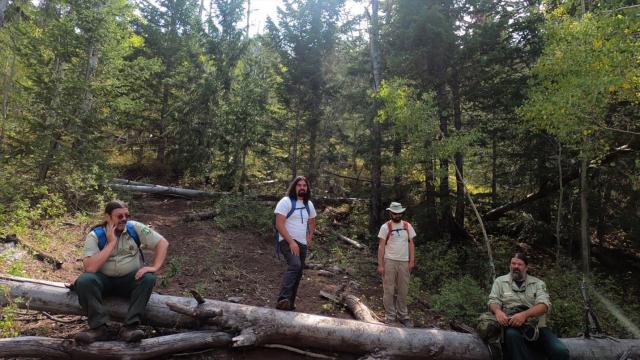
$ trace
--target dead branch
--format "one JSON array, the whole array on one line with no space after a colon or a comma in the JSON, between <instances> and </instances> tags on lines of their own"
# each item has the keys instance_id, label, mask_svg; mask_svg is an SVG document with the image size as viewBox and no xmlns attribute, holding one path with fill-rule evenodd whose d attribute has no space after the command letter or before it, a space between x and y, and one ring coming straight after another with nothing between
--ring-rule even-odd
<instances>
[{"instance_id":1,"label":"dead branch","mask_svg":"<svg viewBox=\"0 0 640 360\"><path fill-rule=\"evenodd\" d=\"M343 235L339 233L334 230L332 230L332 233L338 237L341 240L359 249L363 249L367 247L366 246L358 242Z\"/></svg>"},{"instance_id":2,"label":"dead branch","mask_svg":"<svg viewBox=\"0 0 640 360\"><path fill-rule=\"evenodd\" d=\"M34 247L16 237L16 235L10 235L5 238L0 238L0 242L4 242L7 243L11 242L24 248L38 260L50 264L57 270L61 268L63 263L53 257L42 252L38 250Z\"/></svg>"}]
</instances>

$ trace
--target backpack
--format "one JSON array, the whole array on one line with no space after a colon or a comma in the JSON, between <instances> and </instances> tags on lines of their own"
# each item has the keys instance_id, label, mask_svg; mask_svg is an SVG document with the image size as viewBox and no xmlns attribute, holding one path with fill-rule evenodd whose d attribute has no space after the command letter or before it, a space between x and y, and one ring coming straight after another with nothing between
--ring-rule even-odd
<instances>
[{"instance_id":1,"label":"backpack","mask_svg":"<svg viewBox=\"0 0 640 360\"><path fill-rule=\"evenodd\" d=\"M402 220L403 228L401 229L392 229L392 222L391 220L386 223L387 224L387 228L388 230L385 242L385 246L386 246L392 232L398 232L403 230L407 232L408 240L408 242L410 242L409 229L409 224L406 220Z\"/></svg>"},{"instance_id":2,"label":"backpack","mask_svg":"<svg viewBox=\"0 0 640 360\"><path fill-rule=\"evenodd\" d=\"M310 216L310 211L308 201L303 201L304 207L302 208L296 208L297 198L295 197L289 196L291 203L291 208L287 214L286 219L293 215L296 210L306 209L308 216ZM279 233L275 225L276 218L277 214L274 214L273 221L274 236L275 244L275 252L277 257L279 258L280 246ZM308 230L308 223L307 225L307 232Z\"/></svg>"},{"instance_id":3,"label":"backpack","mask_svg":"<svg viewBox=\"0 0 640 360\"><path fill-rule=\"evenodd\" d=\"M96 235L98 239L98 247L100 251L106 246L107 242L107 237L102 225L97 225L91 229ZM127 233L131 236L138 247L139 252L143 263L144 263L144 256L140 248L141 244L140 239L132 223L128 221L126 224L126 229Z\"/></svg>"}]
</instances>

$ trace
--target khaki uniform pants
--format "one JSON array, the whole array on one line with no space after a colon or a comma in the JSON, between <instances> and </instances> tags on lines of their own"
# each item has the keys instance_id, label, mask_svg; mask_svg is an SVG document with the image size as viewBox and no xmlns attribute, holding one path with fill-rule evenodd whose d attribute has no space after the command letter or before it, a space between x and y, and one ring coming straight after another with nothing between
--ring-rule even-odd
<instances>
[{"instance_id":1,"label":"khaki uniform pants","mask_svg":"<svg viewBox=\"0 0 640 360\"><path fill-rule=\"evenodd\" d=\"M399 261L388 259L384 259L384 266L385 270L383 282L383 303L385 308L387 320L404 320L409 319L407 304L407 298L410 274L408 268L408 261Z\"/></svg>"}]
</instances>

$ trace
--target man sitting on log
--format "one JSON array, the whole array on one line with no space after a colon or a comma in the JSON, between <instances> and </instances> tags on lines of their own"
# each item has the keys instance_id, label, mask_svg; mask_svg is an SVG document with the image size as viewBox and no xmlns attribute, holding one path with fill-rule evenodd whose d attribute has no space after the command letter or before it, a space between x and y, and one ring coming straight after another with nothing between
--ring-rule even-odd
<instances>
[{"instance_id":1,"label":"man sitting on log","mask_svg":"<svg viewBox=\"0 0 640 360\"><path fill-rule=\"evenodd\" d=\"M124 324L120 329L119 336L122 340L129 342L139 342L144 336L144 332L138 328L155 284L156 278L155 274L163 264L167 253L168 241L158 233L141 223L129 220L128 206L123 201L111 201L105 205L105 220L102 224L95 226L85 239L83 266L85 272L79 276L74 285L81 306L88 315L89 329L76 335L75 340L80 343L88 344L100 340L104 340L108 335L107 322L109 317L103 303L103 296L114 295L129 298L129 305ZM155 250L153 266L145 266L141 245Z\"/></svg>"},{"instance_id":2,"label":"man sitting on log","mask_svg":"<svg viewBox=\"0 0 640 360\"><path fill-rule=\"evenodd\" d=\"M484 313L479 320L479 334L488 343L493 359L501 359L504 345L504 359L535 359L534 353L541 350L551 360L566 360L570 359L568 349L546 326L546 314L550 307L550 299L543 281L527 273L528 267L528 260L525 254L517 253L512 257L510 264L510 273L499 277L494 282L489 297L488 306L491 313Z\"/></svg>"},{"instance_id":3,"label":"man sitting on log","mask_svg":"<svg viewBox=\"0 0 640 360\"><path fill-rule=\"evenodd\" d=\"M386 314L385 322L392 323L398 320L406 327L413 327L413 323L408 314L407 299L410 278L410 274L415 266L415 256L414 239L416 235L415 231L409 222L402 220L406 208L397 202L392 202L388 209L390 220L381 226L378 235L379 240L378 255L378 272L383 278L383 302Z\"/></svg>"}]
</instances>

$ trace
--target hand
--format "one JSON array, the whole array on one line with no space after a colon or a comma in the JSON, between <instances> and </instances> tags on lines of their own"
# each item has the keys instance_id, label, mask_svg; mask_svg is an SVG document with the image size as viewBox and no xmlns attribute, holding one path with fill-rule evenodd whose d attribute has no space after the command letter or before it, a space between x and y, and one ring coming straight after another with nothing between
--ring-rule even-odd
<instances>
[{"instance_id":1,"label":"hand","mask_svg":"<svg viewBox=\"0 0 640 360\"><path fill-rule=\"evenodd\" d=\"M514 315L509 318L509 326L515 327L519 327L523 325L527 319L526 313L522 312L521 312Z\"/></svg>"},{"instance_id":2,"label":"hand","mask_svg":"<svg viewBox=\"0 0 640 360\"><path fill-rule=\"evenodd\" d=\"M312 244L313 236L313 234L309 234L306 236L307 244L308 248L310 248Z\"/></svg>"},{"instance_id":3,"label":"hand","mask_svg":"<svg viewBox=\"0 0 640 360\"><path fill-rule=\"evenodd\" d=\"M117 224L113 224L109 221L107 221L107 229L106 234L107 242L108 244L117 242L117 237L115 233L116 227L117 229Z\"/></svg>"},{"instance_id":4,"label":"hand","mask_svg":"<svg viewBox=\"0 0 640 360\"><path fill-rule=\"evenodd\" d=\"M377 268L377 272L383 277L384 277L384 274L385 270L383 265L379 265Z\"/></svg>"},{"instance_id":5,"label":"hand","mask_svg":"<svg viewBox=\"0 0 640 360\"><path fill-rule=\"evenodd\" d=\"M505 327L509 326L509 322L510 320L504 312L500 310L496 310L495 313L496 319L501 326Z\"/></svg>"},{"instance_id":6,"label":"hand","mask_svg":"<svg viewBox=\"0 0 640 360\"><path fill-rule=\"evenodd\" d=\"M300 250L298 245L297 242L294 241L290 244L289 244L291 252L294 256L299 256L300 254Z\"/></svg>"},{"instance_id":7,"label":"hand","mask_svg":"<svg viewBox=\"0 0 640 360\"><path fill-rule=\"evenodd\" d=\"M415 267L415 262L410 261L408 265L408 270L410 274Z\"/></svg>"},{"instance_id":8,"label":"hand","mask_svg":"<svg viewBox=\"0 0 640 360\"><path fill-rule=\"evenodd\" d=\"M138 270L135 275L135 279L138 280L146 273L152 273L156 272L156 269L152 267L150 267L146 266L148 267L143 267Z\"/></svg>"}]
</instances>

